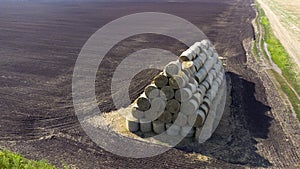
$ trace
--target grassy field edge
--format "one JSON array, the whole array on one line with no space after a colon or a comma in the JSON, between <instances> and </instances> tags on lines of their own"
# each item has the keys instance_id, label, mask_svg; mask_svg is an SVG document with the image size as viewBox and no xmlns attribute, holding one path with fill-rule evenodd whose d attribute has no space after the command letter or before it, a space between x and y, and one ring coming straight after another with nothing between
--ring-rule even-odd
<instances>
[{"instance_id":1,"label":"grassy field edge","mask_svg":"<svg viewBox=\"0 0 300 169\"><path fill-rule=\"evenodd\" d=\"M47 160L37 160L39 161L34 160L30 160L21 155L17 153L14 153L8 150L0 150L0 168L3 169L54 169L58 168L48 162ZM69 169L70 167L64 164L63 167L65 169Z\"/></svg>"},{"instance_id":2,"label":"grassy field edge","mask_svg":"<svg viewBox=\"0 0 300 169\"><path fill-rule=\"evenodd\" d=\"M282 70L282 75L274 71L267 71L267 73L275 78L280 85L276 87L281 90L280 94L284 93L288 98L290 102L294 112L295 112L299 121L300 121L300 105L299 101L300 89L300 81L297 72L299 72L296 64L289 55L283 46L280 42L276 37L273 31L269 20L265 14L264 10L260 6L257 1L256 4L258 11L258 16L256 19L255 23L259 25L262 29L263 34L257 36L262 36L262 40L261 44L265 42L268 44L268 50L274 63ZM265 51L262 45L257 46L259 38L257 38L254 45L253 49L253 53L256 58L260 58L258 50L258 46L263 51L262 54L267 61L269 61Z\"/></svg>"}]
</instances>

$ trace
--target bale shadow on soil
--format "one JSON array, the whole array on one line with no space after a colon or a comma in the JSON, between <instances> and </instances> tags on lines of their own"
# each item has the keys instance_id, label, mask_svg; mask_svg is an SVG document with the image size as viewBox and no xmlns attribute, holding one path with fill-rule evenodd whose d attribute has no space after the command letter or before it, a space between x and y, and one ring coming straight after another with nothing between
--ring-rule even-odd
<instances>
[{"instance_id":1,"label":"bale shadow on soil","mask_svg":"<svg viewBox=\"0 0 300 169\"><path fill-rule=\"evenodd\" d=\"M272 119L267 113L271 108L257 100L255 96L255 83L242 79L239 75L229 72L226 77L231 79L231 85L230 100L231 98L230 110L225 110L222 118L217 129L209 140L200 145L195 142L192 146L180 144L176 147L182 151L199 153L234 164L238 164L247 165L253 167L268 167L273 165L268 160L256 152L257 150L256 146L257 142L256 139L267 139Z\"/></svg>"}]
</instances>

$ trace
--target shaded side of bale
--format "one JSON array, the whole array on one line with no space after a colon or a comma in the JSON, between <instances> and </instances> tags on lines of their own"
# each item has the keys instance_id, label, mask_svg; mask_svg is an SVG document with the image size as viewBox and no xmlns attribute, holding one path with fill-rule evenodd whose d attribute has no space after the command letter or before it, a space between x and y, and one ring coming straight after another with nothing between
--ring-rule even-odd
<instances>
[{"instance_id":1,"label":"shaded side of bale","mask_svg":"<svg viewBox=\"0 0 300 169\"><path fill-rule=\"evenodd\" d=\"M205 118L206 117L204 112L202 110L198 110L197 113L196 119L194 124L192 125L195 127L199 128L200 127L204 124Z\"/></svg>"},{"instance_id":2,"label":"shaded side of bale","mask_svg":"<svg viewBox=\"0 0 300 169\"><path fill-rule=\"evenodd\" d=\"M150 121L147 119L141 119L140 122L140 130L143 132L151 132L152 130L152 125L151 121Z\"/></svg>"},{"instance_id":3,"label":"shaded side of bale","mask_svg":"<svg viewBox=\"0 0 300 169\"><path fill-rule=\"evenodd\" d=\"M130 120L126 120L126 126L127 130L131 132L135 132L139 131L139 122Z\"/></svg>"},{"instance_id":4,"label":"shaded side of bale","mask_svg":"<svg viewBox=\"0 0 300 169\"><path fill-rule=\"evenodd\" d=\"M206 78L207 74L207 70L204 68L200 69L195 75L195 77L197 81L199 84Z\"/></svg>"}]
</instances>

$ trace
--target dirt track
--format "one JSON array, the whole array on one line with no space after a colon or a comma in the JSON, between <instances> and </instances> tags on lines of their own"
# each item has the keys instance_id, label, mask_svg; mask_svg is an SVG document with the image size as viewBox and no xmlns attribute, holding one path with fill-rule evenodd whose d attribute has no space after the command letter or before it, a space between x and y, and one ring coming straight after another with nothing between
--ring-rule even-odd
<instances>
[{"instance_id":1,"label":"dirt track","mask_svg":"<svg viewBox=\"0 0 300 169\"><path fill-rule=\"evenodd\" d=\"M262 167L287 168L296 168L300 161L299 154L299 126L292 116L285 111L280 98L269 79L263 72L256 74L259 70L251 58L246 58L242 43L244 39L253 37L251 22L255 14L250 5L253 1L233 0L215 0L189 3L123 3L121 7L116 3L38 3L34 2L4 3L0 5L0 113L0 147L5 147L35 159L45 158L58 165L63 161L81 168L189 168L210 167L227 168ZM204 144L197 150L184 147L175 148L161 155L145 159L128 159L111 154L98 147L84 134L74 114L71 91L72 71L79 52L84 43L95 31L108 22L126 14L145 11L155 11L171 13L187 19L201 28L204 32L216 45L219 54L227 58L228 76L232 83L232 99L231 110L225 114L216 132L210 140ZM103 111L109 111L114 109L109 91L112 72L124 57L134 51L146 47L159 47L170 50L174 53L178 54L187 47L169 38L159 38L155 35L141 35L123 41L106 56L101 67L97 76L96 88L99 104L99 108ZM157 72L150 71L145 74L136 77L131 86L131 99L136 98L143 88ZM209 160L200 160L186 153L194 151L199 152L209 157Z\"/></svg>"}]
</instances>

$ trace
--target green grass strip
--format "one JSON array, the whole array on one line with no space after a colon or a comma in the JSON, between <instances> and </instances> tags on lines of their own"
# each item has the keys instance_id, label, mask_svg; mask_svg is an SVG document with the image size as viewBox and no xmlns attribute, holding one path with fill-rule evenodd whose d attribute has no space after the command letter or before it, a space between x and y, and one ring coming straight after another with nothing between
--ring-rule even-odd
<instances>
[{"instance_id":1,"label":"green grass strip","mask_svg":"<svg viewBox=\"0 0 300 169\"><path fill-rule=\"evenodd\" d=\"M299 96L300 94L300 80L296 73L299 69L297 65L293 61L279 40L275 36L270 24L269 20L266 16L265 13L262 8L258 5L259 12L261 23L263 27L264 31L264 39L265 41L268 45L268 49L271 55L273 62L278 65L278 67L282 70L282 74L284 77L296 91Z\"/></svg>"},{"instance_id":2,"label":"green grass strip","mask_svg":"<svg viewBox=\"0 0 300 169\"><path fill-rule=\"evenodd\" d=\"M17 154L18 153L13 153L7 150L3 150L5 151L0 150L0 169L56 169L56 167L50 164L48 161L44 160L34 161L36 160L31 160L27 159L21 155ZM64 168L66 169L70 168L69 167L65 165Z\"/></svg>"}]
</instances>

